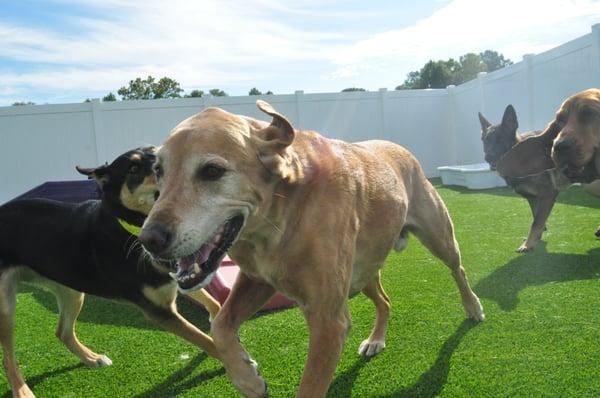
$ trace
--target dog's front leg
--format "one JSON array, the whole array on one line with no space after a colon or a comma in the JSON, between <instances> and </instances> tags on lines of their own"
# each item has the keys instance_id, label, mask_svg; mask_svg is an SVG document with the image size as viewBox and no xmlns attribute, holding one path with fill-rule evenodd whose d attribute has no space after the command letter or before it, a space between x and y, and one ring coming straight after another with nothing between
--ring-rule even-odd
<instances>
[{"instance_id":1,"label":"dog's front leg","mask_svg":"<svg viewBox=\"0 0 600 398\"><path fill-rule=\"evenodd\" d=\"M246 320L262 307L267 300L274 294L274 288L266 283L254 280L240 272L228 297L223 306L213 321L211 329L219 355L234 386L247 397L260 398L268 396L266 384L258 372L256 362L250 357L241 344L237 333L242 322Z\"/></svg>"},{"instance_id":2,"label":"dog's front leg","mask_svg":"<svg viewBox=\"0 0 600 398\"><path fill-rule=\"evenodd\" d=\"M551 191L538 197L535 207L535 216L526 241L517 250L517 252L525 252L533 250L541 238L543 232L548 218L558 195L558 191Z\"/></svg>"},{"instance_id":3,"label":"dog's front leg","mask_svg":"<svg viewBox=\"0 0 600 398\"><path fill-rule=\"evenodd\" d=\"M344 298L330 300L326 299L315 303L311 306L304 307L303 311L309 327L309 350L307 360L300 387L297 397L302 398L314 398L325 397L332 380L350 325L350 318ZM336 302L340 302L339 306L331 305Z\"/></svg>"}]
</instances>

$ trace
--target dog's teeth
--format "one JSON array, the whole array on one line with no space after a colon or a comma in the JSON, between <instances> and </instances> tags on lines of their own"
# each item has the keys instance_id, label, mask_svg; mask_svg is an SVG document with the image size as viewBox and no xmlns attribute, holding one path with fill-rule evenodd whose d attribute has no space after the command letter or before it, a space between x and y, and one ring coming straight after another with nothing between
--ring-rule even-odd
<instances>
[{"instance_id":1,"label":"dog's teeth","mask_svg":"<svg viewBox=\"0 0 600 398\"><path fill-rule=\"evenodd\" d=\"M192 279L196 277L198 275L195 273L191 273L190 278L192 278Z\"/></svg>"},{"instance_id":2,"label":"dog's teeth","mask_svg":"<svg viewBox=\"0 0 600 398\"><path fill-rule=\"evenodd\" d=\"M196 261L196 263L194 263L192 271L193 274L200 273L201 270L199 265Z\"/></svg>"},{"instance_id":3,"label":"dog's teeth","mask_svg":"<svg viewBox=\"0 0 600 398\"><path fill-rule=\"evenodd\" d=\"M220 241L222 236L222 235L223 234L219 233L215 236L214 241L216 242Z\"/></svg>"},{"instance_id":4,"label":"dog's teeth","mask_svg":"<svg viewBox=\"0 0 600 398\"><path fill-rule=\"evenodd\" d=\"M175 278L173 279L177 278L178 274L175 272L169 272L169 275L173 278Z\"/></svg>"}]
</instances>

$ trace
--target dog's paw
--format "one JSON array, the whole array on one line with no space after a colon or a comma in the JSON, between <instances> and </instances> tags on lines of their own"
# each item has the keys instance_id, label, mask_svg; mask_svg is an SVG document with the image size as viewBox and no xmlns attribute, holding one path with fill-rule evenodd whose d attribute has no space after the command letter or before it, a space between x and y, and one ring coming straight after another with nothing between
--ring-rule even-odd
<instances>
[{"instance_id":1,"label":"dog's paw","mask_svg":"<svg viewBox=\"0 0 600 398\"><path fill-rule=\"evenodd\" d=\"M465 302L464 305L465 310L470 318L478 322L481 322L485 320L485 314L482 306L478 297L475 294L470 302Z\"/></svg>"},{"instance_id":2,"label":"dog's paw","mask_svg":"<svg viewBox=\"0 0 600 398\"><path fill-rule=\"evenodd\" d=\"M110 366L113 364L111 359L105 355L97 355L97 356L83 360L82 361L85 365L91 368L100 368Z\"/></svg>"},{"instance_id":3,"label":"dog's paw","mask_svg":"<svg viewBox=\"0 0 600 398\"><path fill-rule=\"evenodd\" d=\"M23 384L18 390L14 391L13 392L13 398L35 398L35 396L27 384Z\"/></svg>"},{"instance_id":4,"label":"dog's paw","mask_svg":"<svg viewBox=\"0 0 600 398\"><path fill-rule=\"evenodd\" d=\"M244 396L250 398L268 398L268 391L266 382L260 375L257 362L249 356L243 360L248 365L246 374L243 376L241 375L232 379L233 383Z\"/></svg>"},{"instance_id":5,"label":"dog's paw","mask_svg":"<svg viewBox=\"0 0 600 398\"><path fill-rule=\"evenodd\" d=\"M365 339L360 345L358 349L358 354L365 357L371 357L377 354L382 351L385 347L385 341L383 340L370 341L369 339Z\"/></svg>"},{"instance_id":6,"label":"dog's paw","mask_svg":"<svg viewBox=\"0 0 600 398\"><path fill-rule=\"evenodd\" d=\"M529 246L524 243L520 247L516 249L516 252L521 253L523 253L531 251L535 248L530 246Z\"/></svg>"}]
</instances>

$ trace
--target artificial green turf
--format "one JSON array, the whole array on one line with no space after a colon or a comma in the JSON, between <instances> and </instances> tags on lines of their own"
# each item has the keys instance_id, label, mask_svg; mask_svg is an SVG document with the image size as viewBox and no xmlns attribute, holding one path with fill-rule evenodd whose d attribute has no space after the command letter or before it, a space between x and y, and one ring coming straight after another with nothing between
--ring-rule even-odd
<instances>
[{"instance_id":1,"label":"artificial green turf","mask_svg":"<svg viewBox=\"0 0 600 398\"><path fill-rule=\"evenodd\" d=\"M488 319L479 325L465 319L457 290L447 269L412 236L407 250L400 254L391 254L382 273L384 286L393 303L386 350L370 360L361 359L356 353L359 343L369 334L374 315L372 304L362 295L349 301L353 324L329 393L329 397L477 397L600 396L600 244L593 235L600 221L600 199L589 196L576 186L561 195L550 218L543 241L533 253L519 254L514 252L527 234L531 219L527 203L508 189L473 191L449 187L438 187L453 217L465 267L473 288L482 300ZM114 362L113 366L101 369L86 369L55 339L56 305L52 295L28 286L18 296L16 341L17 353L24 375L38 397L238 397L220 363L175 337L157 329L132 307L88 297L77 327L80 340L99 352L108 354ZM305 323L297 308L255 317L244 324L241 331L241 340L259 364L273 398L294 396L302 373L308 339ZM181 299L180 307L185 316L204 330L208 330L207 314L202 310ZM0 396L11 396L3 374L0 378Z\"/></svg>"}]
</instances>

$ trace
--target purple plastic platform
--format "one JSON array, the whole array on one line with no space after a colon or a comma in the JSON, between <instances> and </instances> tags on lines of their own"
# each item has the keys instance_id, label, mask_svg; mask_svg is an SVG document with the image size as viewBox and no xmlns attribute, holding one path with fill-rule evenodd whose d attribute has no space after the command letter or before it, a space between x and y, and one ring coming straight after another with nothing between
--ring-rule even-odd
<instances>
[{"instance_id":1,"label":"purple plastic platform","mask_svg":"<svg viewBox=\"0 0 600 398\"><path fill-rule=\"evenodd\" d=\"M26 192L14 199L44 198L73 203L77 203L92 199L99 199L101 195L100 191L95 180L76 180L74 181L56 181L46 182Z\"/></svg>"}]
</instances>

